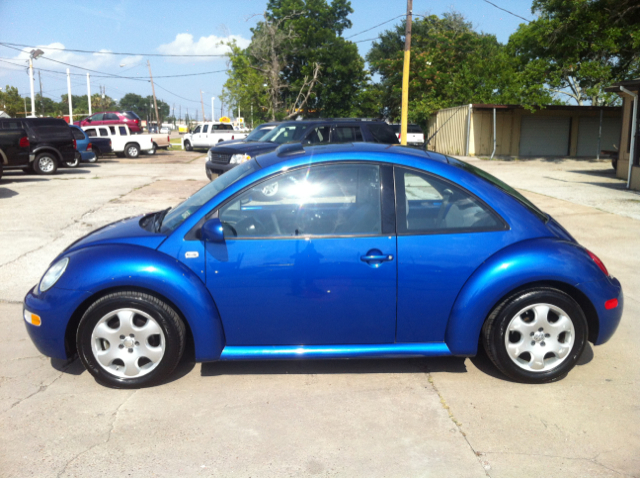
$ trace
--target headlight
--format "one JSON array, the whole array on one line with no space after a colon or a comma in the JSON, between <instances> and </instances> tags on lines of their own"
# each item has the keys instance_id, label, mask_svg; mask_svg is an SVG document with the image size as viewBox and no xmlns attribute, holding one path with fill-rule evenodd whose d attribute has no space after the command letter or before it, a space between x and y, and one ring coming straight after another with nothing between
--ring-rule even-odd
<instances>
[{"instance_id":1,"label":"headlight","mask_svg":"<svg viewBox=\"0 0 640 479\"><path fill-rule=\"evenodd\" d=\"M251 156L247 154L235 154L231 156L230 163L233 164L239 164L247 161L251 159Z\"/></svg>"},{"instance_id":2,"label":"headlight","mask_svg":"<svg viewBox=\"0 0 640 479\"><path fill-rule=\"evenodd\" d=\"M62 275L65 271L69 261L69 257L65 257L54 264L50 267L41 280L40 284L39 289L42 292L46 291L51 288Z\"/></svg>"},{"instance_id":3,"label":"headlight","mask_svg":"<svg viewBox=\"0 0 640 479\"><path fill-rule=\"evenodd\" d=\"M208 161L211 161L212 157L212 153L210 149L209 151L208 149L207 156Z\"/></svg>"}]
</instances>

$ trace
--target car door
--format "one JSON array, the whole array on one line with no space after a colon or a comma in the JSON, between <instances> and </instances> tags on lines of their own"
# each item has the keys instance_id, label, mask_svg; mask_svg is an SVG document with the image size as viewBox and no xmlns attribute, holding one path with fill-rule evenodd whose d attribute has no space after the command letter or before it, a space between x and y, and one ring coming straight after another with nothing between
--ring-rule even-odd
<instances>
[{"instance_id":1,"label":"car door","mask_svg":"<svg viewBox=\"0 0 640 479\"><path fill-rule=\"evenodd\" d=\"M395 167L395 175L397 206L398 258L398 317L397 342L443 342L450 310L460 290L472 273L490 256L511 242L508 236L508 226L501 217L482 201L464 189L442 178L412 169Z\"/></svg>"},{"instance_id":2,"label":"car door","mask_svg":"<svg viewBox=\"0 0 640 479\"><path fill-rule=\"evenodd\" d=\"M386 191L393 192L391 167L362 163L318 165L291 170L264 181L230 199L217 212L224 229L225 243L206 243L206 284L214 298L223 322L227 345L291 345L374 344L393 343L395 339L396 315L396 239L393 229L393 195L381 199L381 181L389 185Z\"/></svg>"},{"instance_id":3,"label":"car door","mask_svg":"<svg viewBox=\"0 0 640 479\"><path fill-rule=\"evenodd\" d=\"M202 130L200 134L201 136L201 144L208 147L210 146L209 129L209 128L213 126L207 123L206 123L202 126Z\"/></svg>"},{"instance_id":4,"label":"car door","mask_svg":"<svg viewBox=\"0 0 640 479\"><path fill-rule=\"evenodd\" d=\"M302 141L302 145L320 144L329 143L330 140L331 126L330 124L321 124L323 125L318 125L311 128L309 130Z\"/></svg>"},{"instance_id":5,"label":"car door","mask_svg":"<svg viewBox=\"0 0 640 479\"><path fill-rule=\"evenodd\" d=\"M331 136L331 143L343 143L360 142L364 141L362 133L360 126L356 125L347 125L335 124Z\"/></svg>"},{"instance_id":6,"label":"car door","mask_svg":"<svg viewBox=\"0 0 640 479\"><path fill-rule=\"evenodd\" d=\"M198 125L193 131L191 136L192 140L192 146L194 147L198 147L202 146L202 141L200 137L201 133L201 125Z\"/></svg>"}]
</instances>

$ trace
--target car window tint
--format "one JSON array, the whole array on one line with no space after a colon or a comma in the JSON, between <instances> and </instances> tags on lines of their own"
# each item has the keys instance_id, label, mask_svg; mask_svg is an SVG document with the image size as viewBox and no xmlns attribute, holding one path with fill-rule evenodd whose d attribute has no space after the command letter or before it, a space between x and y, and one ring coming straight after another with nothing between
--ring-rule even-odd
<instances>
[{"instance_id":1,"label":"car window tint","mask_svg":"<svg viewBox=\"0 0 640 479\"><path fill-rule=\"evenodd\" d=\"M268 141L280 144L296 141L300 139L307 128L307 125L303 124L287 124L285 125L279 125L264 136L260 141Z\"/></svg>"},{"instance_id":2,"label":"car window tint","mask_svg":"<svg viewBox=\"0 0 640 479\"><path fill-rule=\"evenodd\" d=\"M96 130L92 128L89 128L85 130L85 134L86 133L88 137L96 137L97 135Z\"/></svg>"},{"instance_id":3,"label":"car window tint","mask_svg":"<svg viewBox=\"0 0 640 479\"><path fill-rule=\"evenodd\" d=\"M116 130L115 127L111 126L109 127L109 131L110 131L112 135L115 135L116 134Z\"/></svg>"},{"instance_id":4,"label":"car window tint","mask_svg":"<svg viewBox=\"0 0 640 479\"><path fill-rule=\"evenodd\" d=\"M109 136L108 132L106 128L99 128L100 136Z\"/></svg>"},{"instance_id":5,"label":"car window tint","mask_svg":"<svg viewBox=\"0 0 640 479\"><path fill-rule=\"evenodd\" d=\"M195 133L199 133L201 128L200 126L197 126L195 130L193 131L194 135Z\"/></svg>"},{"instance_id":6,"label":"car window tint","mask_svg":"<svg viewBox=\"0 0 640 479\"><path fill-rule=\"evenodd\" d=\"M203 133L207 133L208 131L209 125L207 124L208 125L204 125L203 129Z\"/></svg>"},{"instance_id":7,"label":"car window tint","mask_svg":"<svg viewBox=\"0 0 640 479\"><path fill-rule=\"evenodd\" d=\"M480 231L503 230L505 225L495 213L487 206L469 193L447 181L432 176L401 168L396 168L396 188L398 200L398 233L454 233Z\"/></svg>"},{"instance_id":8,"label":"car window tint","mask_svg":"<svg viewBox=\"0 0 640 479\"><path fill-rule=\"evenodd\" d=\"M92 121L102 121L104 116L104 114L100 113L102 114L97 114L90 117Z\"/></svg>"},{"instance_id":9,"label":"car window tint","mask_svg":"<svg viewBox=\"0 0 640 479\"><path fill-rule=\"evenodd\" d=\"M84 134L79 130L75 128L70 129L72 130L73 135L76 140L84 140L85 138Z\"/></svg>"},{"instance_id":10,"label":"car window tint","mask_svg":"<svg viewBox=\"0 0 640 479\"><path fill-rule=\"evenodd\" d=\"M334 137L332 137L332 142L359 142L363 141L362 133L360 127L342 126L337 126L334 131Z\"/></svg>"},{"instance_id":11,"label":"car window tint","mask_svg":"<svg viewBox=\"0 0 640 479\"><path fill-rule=\"evenodd\" d=\"M380 173L378 165L345 164L304 168L285 173L262 182L238 196L220 210L219 215L227 238L323 236L381 235Z\"/></svg>"},{"instance_id":12,"label":"car window tint","mask_svg":"<svg viewBox=\"0 0 640 479\"><path fill-rule=\"evenodd\" d=\"M305 144L314 144L329 143L330 127L331 126L325 125L323 126L319 126L311 129L311 131L307 133L302 143Z\"/></svg>"},{"instance_id":13,"label":"car window tint","mask_svg":"<svg viewBox=\"0 0 640 479\"><path fill-rule=\"evenodd\" d=\"M2 121L3 129L21 129L22 127L22 123L18 121L4 121L3 123Z\"/></svg>"},{"instance_id":14,"label":"car window tint","mask_svg":"<svg viewBox=\"0 0 640 479\"><path fill-rule=\"evenodd\" d=\"M369 129L376 142L390 144L397 144L399 143L398 139L389 125L385 123L371 123L367 125Z\"/></svg>"},{"instance_id":15,"label":"car window tint","mask_svg":"<svg viewBox=\"0 0 640 479\"><path fill-rule=\"evenodd\" d=\"M119 130L121 136L126 136L128 135L126 127L120 125Z\"/></svg>"},{"instance_id":16,"label":"car window tint","mask_svg":"<svg viewBox=\"0 0 640 479\"><path fill-rule=\"evenodd\" d=\"M409 124L408 127L408 133L414 133L419 134L423 133L423 132L420 126L416 124Z\"/></svg>"},{"instance_id":17,"label":"car window tint","mask_svg":"<svg viewBox=\"0 0 640 479\"><path fill-rule=\"evenodd\" d=\"M119 120L118 116L116 114L108 113L104 115L104 120Z\"/></svg>"},{"instance_id":18,"label":"car window tint","mask_svg":"<svg viewBox=\"0 0 640 479\"><path fill-rule=\"evenodd\" d=\"M222 129L229 130L233 130L233 126L229 124L223 125L224 128Z\"/></svg>"}]
</instances>

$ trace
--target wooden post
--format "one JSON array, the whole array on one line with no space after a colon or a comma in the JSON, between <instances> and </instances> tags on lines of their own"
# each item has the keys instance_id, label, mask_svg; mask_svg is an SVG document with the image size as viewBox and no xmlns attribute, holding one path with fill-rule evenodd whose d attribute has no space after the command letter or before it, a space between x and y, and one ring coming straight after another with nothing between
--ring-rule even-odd
<instances>
[{"instance_id":1,"label":"wooden post","mask_svg":"<svg viewBox=\"0 0 640 479\"><path fill-rule=\"evenodd\" d=\"M410 64L411 35L412 17L412 0L407 0L407 9L405 33L404 63L403 68L402 93L401 126L401 145L407 145L408 115L408 100L409 86Z\"/></svg>"},{"instance_id":2,"label":"wooden post","mask_svg":"<svg viewBox=\"0 0 640 479\"><path fill-rule=\"evenodd\" d=\"M152 89L153 98L154 100L154 105L156 117L157 129L157 130L159 134L160 125L156 98L154 85L152 75L151 69L149 60L147 62L149 70Z\"/></svg>"}]
</instances>

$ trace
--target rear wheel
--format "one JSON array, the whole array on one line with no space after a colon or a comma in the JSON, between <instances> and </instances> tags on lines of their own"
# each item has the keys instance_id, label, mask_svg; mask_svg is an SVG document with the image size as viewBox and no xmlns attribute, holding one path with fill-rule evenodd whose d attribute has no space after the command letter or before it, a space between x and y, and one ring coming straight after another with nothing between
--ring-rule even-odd
<instances>
[{"instance_id":1,"label":"rear wheel","mask_svg":"<svg viewBox=\"0 0 640 479\"><path fill-rule=\"evenodd\" d=\"M81 319L76 336L77 347L81 361L90 373L101 383L109 387L122 388L137 388L156 384L166 379L179 363L185 348L185 327L181 319L171 307L153 295L131 291L111 293L103 297L90 306Z\"/></svg>"},{"instance_id":2,"label":"rear wheel","mask_svg":"<svg viewBox=\"0 0 640 479\"><path fill-rule=\"evenodd\" d=\"M184 147L186 151L192 151L193 149L191 143L189 141L185 141L184 143Z\"/></svg>"},{"instance_id":3,"label":"rear wheel","mask_svg":"<svg viewBox=\"0 0 640 479\"><path fill-rule=\"evenodd\" d=\"M125 146L125 155L129 158L138 158L140 154L140 149L138 145L134 143L130 143Z\"/></svg>"},{"instance_id":4,"label":"rear wheel","mask_svg":"<svg viewBox=\"0 0 640 479\"><path fill-rule=\"evenodd\" d=\"M588 335L588 327L583 311L573 298L558 289L540 287L519 293L509 298L496 307L487 320L482 331L484 347L493 363L506 375L517 381L531 383L542 383L555 381L564 377L576 364L585 347Z\"/></svg>"},{"instance_id":5,"label":"rear wheel","mask_svg":"<svg viewBox=\"0 0 640 479\"><path fill-rule=\"evenodd\" d=\"M45 152L39 154L35 159L33 163L33 168L36 173L40 175L52 175L56 173L58 167L57 160L52 153Z\"/></svg>"},{"instance_id":6,"label":"rear wheel","mask_svg":"<svg viewBox=\"0 0 640 479\"><path fill-rule=\"evenodd\" d=\"M89 163L94 163L98 161L101 153L99 149L100 148L92 147L92 151L95 155L95 158L88 160Z\"/></svg>"},{"instance_id":7,"label":"rear wheel","mask_svg":"<svg viewBox=\"0 0 640 479\"><path fill-rule=\"evenodd\" d=\"M72 161L65 161L65 164L67 167L74 168L78 166L81 160L81 155L77 150L74 156L74 160Z\"/></svg>"}]
</instances>

